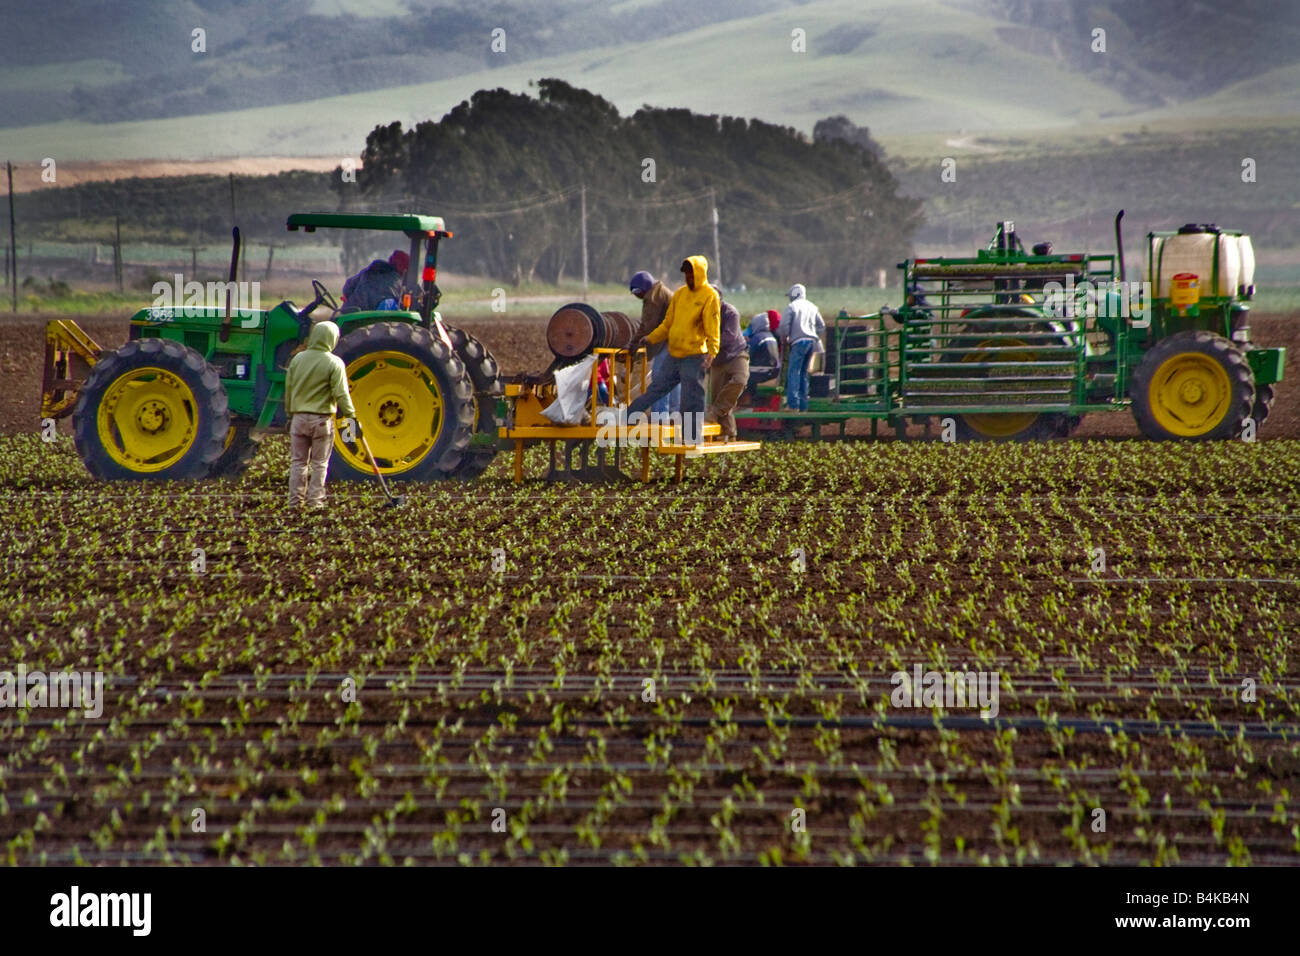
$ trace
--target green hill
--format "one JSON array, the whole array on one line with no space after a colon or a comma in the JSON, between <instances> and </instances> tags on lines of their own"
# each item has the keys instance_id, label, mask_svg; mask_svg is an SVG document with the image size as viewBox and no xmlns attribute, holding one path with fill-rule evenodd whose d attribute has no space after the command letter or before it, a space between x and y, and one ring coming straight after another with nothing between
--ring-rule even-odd
<instances>
[{"instance_id":1,"label":"green hill","mask_svg":"<svg viewBox=\"0 0 1300 956\"><path fill-rule=\"evenodd\" d=\"M9 17L0 46L0 153L21 162L61 156L67 159L194 158L235 155L356 155L374 124L437 118L480 88L521 90L537 77L554 76L598 92L626 113L646 104L755 117L809 131L816 119L840 112L888 139L934 131L1061 130L1114 122L1290 115L1300 94L1300 7L1289 0L1249 0L1231 5L1115 0L1065 4L1034 0L729 0L634 0L608 5L564 0L450 5L432 0L372 7L347 0L270 0L255 4L221 0L140 0L113 10L95 0L63 0L43 7L41 17ZM208 53L192 53L190 31L206 23ZM1107 53L1090 51L1094 25L1107 29ZM489 50L491 30L506 28L506 51ZM792 51L794 30L806 37L806 53Z\"/></svg>"}]
</instances>

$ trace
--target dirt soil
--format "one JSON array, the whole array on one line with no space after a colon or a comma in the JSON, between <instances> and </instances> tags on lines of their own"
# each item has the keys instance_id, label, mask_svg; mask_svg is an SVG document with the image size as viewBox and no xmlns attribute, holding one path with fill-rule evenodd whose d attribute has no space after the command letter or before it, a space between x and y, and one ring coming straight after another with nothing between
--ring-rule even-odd
<instances>
[{"instance_id":1,"label":"dirt soil","mask_svg":"<svg viewBox=\"0 0 1300 956\"><path fill-rule=\"evenodd\" d=\"M293 170L332 171L340 165L338 157L233 157L220 159L187 161L149 159L141 160L83 161L59 162L55 169L56 183L60 188L95 181L107 181L137 177L156 177L210 175L265 176ZM44 167L36 163L23 163L14 165L14 189L17 194L50 187L42 178Z\"/></svg>"}]
</instances>

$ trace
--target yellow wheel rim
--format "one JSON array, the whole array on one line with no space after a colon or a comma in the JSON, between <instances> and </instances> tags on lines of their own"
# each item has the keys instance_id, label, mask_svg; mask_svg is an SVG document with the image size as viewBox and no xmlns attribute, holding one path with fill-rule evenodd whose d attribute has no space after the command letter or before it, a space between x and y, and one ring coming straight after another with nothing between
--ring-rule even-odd
<instances>
[{"instance_id":1,"label":"yellow wheel rim","mask_svg":"<svg viewBox=\"0 0 1300 956\"><path fill-rule=\"evenodd\" d=\"M1227 370L1211 356L1195 352L1187 352L1172 356L1160 364L1153 375L1148 390L1149 407L1156 422L1165 430L1178 436L1195 437L1212 432L1223 420L1231 405L1232 387Z\"/></svg>"},{"instance_id":2,"label":"yellow wheel rim","mask_svg":"<svg viewBox=\"0 0 1300 956\"><path fill-rule=\"evenodd\" d=\"M156 367L142 367L125 372L111 383L105 392L97 410L97 430L101 445L115 463L136 472L153 473L165 470L183 458L192 447L197 436L198 422L197 402L190 386L172 372Z\"/></svg>"},{"instance_id":3,"label":"yellow wheel rim","mask_svg":"<svg viewBox=\"0 0 1300 956\"><path fill-rule=\"evenodd\" d=\"M981 413L961 415L962 419L971 430L986 438L998 439L1011 437L1031 427L1039 417L1039 413L1027 412L1025 413ZM1022 340L987 340L975 348L980 349L997 345L1017 345L1025 347L1026 351L1022 353L1007 353L1002 360L1009 362L1034 362L1034 354ZM985 360L986 353L978 351L971 351L962 358L962 362L980 362Z\"/></svg>"},{"instance_id":4,"label":"yellow wheel rim","mask_svg":"<svg viewBox=\"0 0 1300 956\"><path fill-rule=\"evenodd\" d=\"M364 437L381 471L387 474L400 474L418 465L435 447L443 426L443 400L434 375L422 361L396 350L366 353L346 366L351 394ZM351 446L344 444L341 430L335 433L335 449L356 471L371 472L371 465L359 441Z\"/></svg>"}]
</instances>

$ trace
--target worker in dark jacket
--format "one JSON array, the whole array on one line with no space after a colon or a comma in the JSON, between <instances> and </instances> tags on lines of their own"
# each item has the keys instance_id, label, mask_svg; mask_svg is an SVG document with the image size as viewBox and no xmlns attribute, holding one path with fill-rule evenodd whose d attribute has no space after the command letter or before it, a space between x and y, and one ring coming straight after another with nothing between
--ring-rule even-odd
<instances>
[{"instance_id":1,"label":"worker in dark jacket","mask_svg":"<svg viewBox=\"0 0 1300 956\"><path fill-rule=\"evenodd\" d=\"M770 330L768 314L761 313L754 316L745 330L745 336L748 341L749 377L745 392L752 398L756 393L756 386L776 378L780 371L780 355L777 340Z\"/></svg>"},{"instance_id":2,"label":"worker in dark jacket","mask_svg":"<svg viewBox=\"0 0 1300 956\"><path fill-rule=\"evenodd\" d=\"M721 424L721 436L724 441L734 441L737 436L737 428L733 412L749 379L749 360L746 342L741 330L739 311L729 303L722 302L720 308L719 351L709 370L711 403L705 421Z\"/></svg>"},{"instance_id":3,"label":"worker in dark jacket","mask_svg":"<svg viewBox=\"0 0 1300 956\"><path fill-rule=\"evenodd\" d=\"M629 289L642 303L640 321L633 335L633 341L646 337L663 322L672 294L664 284L647 271L639 271L630 278ZM652 345L647 348L650 379L668 374L667 365L669 357L666 342ZM650 407L649 412L665 415L680 411L681 389L679 385Z\"/></svg>"},{"instance_id":4,"label":"worker in dark jacket","mask_svg":"<svg viewBox=\"0 0 1300 956\"><path fill-rule=\"evenodd\" d=\"M339 313L346 313L400 308L400 301L406 289L405 274L409 264L409 255L401 250L395 250L387 261L380 259L373 260L365 269L348 279L343 286L343 304Z\"/></svg>"}]
</instances>

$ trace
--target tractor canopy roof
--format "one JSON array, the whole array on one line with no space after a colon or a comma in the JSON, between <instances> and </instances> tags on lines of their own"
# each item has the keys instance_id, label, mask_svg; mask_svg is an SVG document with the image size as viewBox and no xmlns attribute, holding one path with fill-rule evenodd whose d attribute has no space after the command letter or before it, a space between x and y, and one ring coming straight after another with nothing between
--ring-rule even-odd
<instances>
[{"instance_id":1,"label":"tractor canopy roof","mask_svg":"<svg viewBox=\"0 0 1300 956\"><path fill-rule=\"evenodd\" d=\"M287 229L291 232L301 228L310 233L319 228L334 228L397 231L411 237L436 236L450 238L452 234L446 230L443 218L439 217L413 214L407 215L383 215L324 213L294 213L287 218Z\"/></svg>"}]
</instances>

